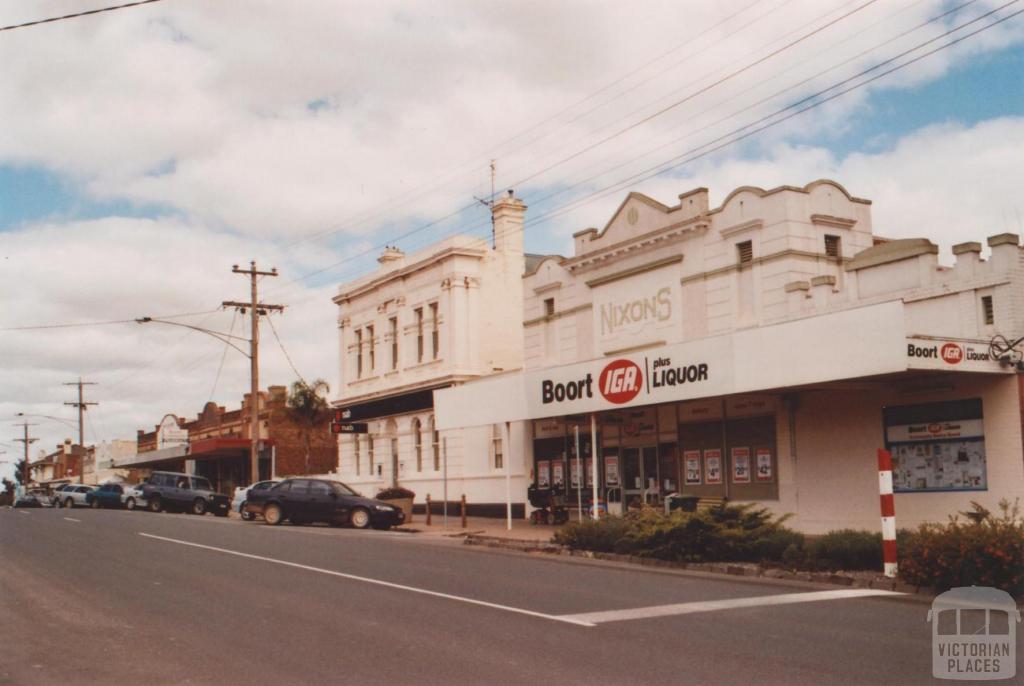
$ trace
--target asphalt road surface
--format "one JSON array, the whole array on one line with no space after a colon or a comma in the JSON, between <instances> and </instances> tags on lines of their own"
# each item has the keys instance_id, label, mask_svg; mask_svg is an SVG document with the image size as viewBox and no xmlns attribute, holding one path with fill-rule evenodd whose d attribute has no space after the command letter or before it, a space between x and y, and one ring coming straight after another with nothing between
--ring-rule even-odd
<instances>
[{"instance_id":1,"label":"asphalt road surface","mask_svg":"<svg viewBox=\"0 0 1024 686\"><path fill-rule=\"evenodd\" d=\"M0 685L11 684L437 684L889 684L932 683L927 605L892 596L859 597L855 589L818 590L730 580L713 580L593 563L483 550L416 534L309 527L276 527L212 517L101 510L0 510Z\"/></svg>"}]
</instances>

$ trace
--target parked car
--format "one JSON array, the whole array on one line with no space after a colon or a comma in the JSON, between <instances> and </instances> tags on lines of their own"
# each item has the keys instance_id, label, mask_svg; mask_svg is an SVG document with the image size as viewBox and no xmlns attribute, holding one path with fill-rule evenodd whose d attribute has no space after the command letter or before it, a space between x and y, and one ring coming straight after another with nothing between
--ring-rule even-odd
<instances>
[{"instance_id":1,"label":"parked car","mask_svg":"<svg viewBox=\"0 0 1024 686\"><path fill-rule=\"evenodd\" d=\"M231 510L237 512L241 515L242 519L248 521L252 519L254 515L245 511L244 506L250 491L259 491L267 489L280 482L276 480L260 481L250 486L245 486L235 487L234 494L231 504Z\"/></svg>"},{"instance_id":2,"label":"parked car","mask_svg":"<svg viewBox=\"0 0 1024 686\"><path fill-rule=\"evenodd\" d=\"M132 510L139 508L145 509L148 505L143 489L145 482L135 485L125 486L122 495L122 502L125 509Z\"/></svg>"},{"instance_id":3,"label":"parked car","mask_svg":"<svg viewBox=\"0 0 1024 686\"><path fill-rule=\"evenodd\" d=\"M404 523L405 515L401 509L386 502L364 497L343 483L329 480L296 478L284 480L268 489L250 492L245 508L248 513L262 515L268 525L277 525L286 519L297 525L315 522L325 522L336 525L349 524L356 528L364 529L370 526L383 530Z\"/></svg>"},{"instance_id":4,"label":"parked car","mask_svg":"<svg viewBox=\"0 0 1024 686\"><path fill-rule=\"evenodd\" d=\"M63 484L55 488L53 492L49 497L51 506L56 507L60 507L64 505L64 498L62 497L63 493L66 489L72 489L77 485L68 483L70 484Z\"/></svg>"},{"instance_id":5,"label":"parked car","mask_svg":"<svg viewBox=\"0 0 1024 686\"><path fill-rule=\"evenodd\" d=\"M229 500L227 496L215 492L208 479L198 476L181 473L165 472L154 472L142 487L142 492L147 502L148 509L152 512L159 512L165 510L181 510L199 515L211 512L218 516L227 516L229 511Z\"/></svg>"},{"instance_id":6,"label":"parked car","mask_svg":"<svg viewBox=\"0 0 1024 686\"><path fill-rule=\"evenodd\" d=\"M86 498L88 494L92 491L94 487L85 485L75 484L67 484L54 495L58 497L54 502L56 506L61 506L66 508L79 507L84 507L88 505Z\"/></svg>"},{"instance_id":7,"label":"parked car","mask_svg":"<svg viewBox=\"0 0 1024 686\"><path fill-rule=\"evenodd\" d=\"M44 488L36 488L30 489L29 494L35 497L40 507L52 507L53 505L50 496Z\"/></svg>"},{"instance_id":8,"label":"parked car","mask_svg":"<svg viewBox=\"0 0 1024 686\"><path fill-rule=\"evenodd\" d=\"M42 498L40 498L38 494L30 491L22 493L14 502L12 507L19 508L31 508L48 506Z\"/></svg>"},{"instance_id":9,"label":"parked car","mask_svg":"<svg viewBox=\"0 0 1024 686\"><path fill-rule=\"evenodd\" d=\"M99 486L86 494L86 504L93 508L115 508L119 509L123 506L122 497L124 490L121 484L111 483L107 483Z\"/></svg>"}]
</instances>

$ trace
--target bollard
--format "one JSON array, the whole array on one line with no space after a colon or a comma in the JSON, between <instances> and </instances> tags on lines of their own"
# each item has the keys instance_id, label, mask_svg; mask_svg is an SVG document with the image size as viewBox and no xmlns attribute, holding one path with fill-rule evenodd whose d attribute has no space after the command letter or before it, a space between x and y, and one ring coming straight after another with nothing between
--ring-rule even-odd
<instances>
[{"instance_id":1,"label":"bollard","mask_svg":"<svg viewBox=\"0 0 1024 686\"><path fill-rule=\"evenodd\" d=\"M461 497L461 505L460 509L461 519L461 524L462 528L467 528L466 513L466 497L464 493Z\"/></svg>"},{"instance_id":2,"label":"bollard","mask_svg":"<svg viewBox=\"0 0 1024 686\"><path fill-rule=\"evenodd\" d=\"M884 576L891 578L896 577L898 569L897 560L896 526L895 520L891 452L879 448L877 452L878 460L883 547Z\"/></svg>"},{"instance_id":3,"label":"bollard","mask_svg":"<svg viewBox=\"0 0 1024 686\"><path fill-rule=\"evenodd\" d=\"M429 526L431 525L431 499L430 494L426 494L426 525Z\"/></svg>"}]
</instances>

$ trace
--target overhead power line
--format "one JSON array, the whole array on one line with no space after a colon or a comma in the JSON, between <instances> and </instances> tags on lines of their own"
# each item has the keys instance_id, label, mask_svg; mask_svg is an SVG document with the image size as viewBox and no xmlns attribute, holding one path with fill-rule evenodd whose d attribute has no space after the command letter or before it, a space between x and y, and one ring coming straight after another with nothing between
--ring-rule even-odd
<instances>
[{"instance_id":1,"label":"overhead power line","mask_svg":"<svg viewBox=\"0 0 1024 686\"><path fill-rule=\"evenodd\" d=\"M964 41L1022 14L1024 10L1019 10L945 43L852 85L848 84L922 48L1019 2L1013 0L947 31L866 69L851 77L843 79L811 95L735 129L730 132L640 172L598 189L586 195L569 201L527 221L524 225L523 230L576 209L620 190L625 185L638 183L676 169L764 131L818 107ZM301 280L357 259L356 255L297 279ZM972 3L967 2L914 28L918 28ZM470 234L488 228L489 224L482 224L470 230ZM543 201L563 192L557 191L539 199ZM724 117L721 121L734 117L737 112ZM482 244L488 239L483 237L477 240ZM820 97L831 91L837 91L825 97ZM407 234L418 233L414 230Z\"/></svg>"},{"instance_id":2,"label":"overhead power line","mask_svg":"<svg viewBox=\"0 0 1024 686\"><path fill-rule=\"evenodd\" d=\"M6 31L24 28L71 19L128 8L160 2L162 0L137 0L139 1L112 6L59 16L17 24L0 27L0 31Z\"/></svg>"},{"instance_id":3,"label":"overhead power line","mask_svg":"<svg viewBox=\"0 0 1024 686\"><path fill-rule=\"evenodd\" d=\"M0 327L0 331L19 331L53 329L86 327L111 325L118 324L134 324L137 320L133 318L131 319L106 320L83 322L49 324L6 327ZM165 319L169 319L210 314L220 310L207 310L209 311L192 312L158 316L153 318Z\"/></svg>"}]
</instances>

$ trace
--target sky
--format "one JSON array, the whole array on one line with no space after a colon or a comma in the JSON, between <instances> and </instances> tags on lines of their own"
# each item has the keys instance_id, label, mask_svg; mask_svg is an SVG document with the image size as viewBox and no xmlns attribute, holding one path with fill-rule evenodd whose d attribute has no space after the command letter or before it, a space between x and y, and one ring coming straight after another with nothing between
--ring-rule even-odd
<instances>
[{"instance_id":1,"label":"sky","mask_svg":"<svg viewBox=\"0 0 1024 686\"><path fill-rule=\"evenodd\" d=\"M1024 230L1020 162L1024 148L1024 17L1020 0L779 0L435 2L165 0L144 6L0 32L0 122L0 452L0 462L20 455L20 412L32 423L32 456L76 435L73 380L87 379L86 443L133 438L169 413L193 418L209 400L233 408L248 388L248 360L216 338L181 326L132 321L144 315L245 337L244 321L220 302L247 299L247 281L231 265L278 269L259 283L265 301L287 306L262 327L261 386L323 377L334 389L338 381L336 311L330 297L342 284L373 271L382 246L394 243L410 254L456 232L486 238L493 159L498 192L511 187L529 206L524 240L529 252L568 254L573 232L604 225L628 191L640 191L669 205L690 188L707 186L714 206L737 186L803 185L818 178L834 178L854 195L871 199L875 233L893 238L926 236L940 245L944 262L953 243ZM108 0L34 0L0 4L0 27L116 4Z\"/></svg>"}]
</instances>

